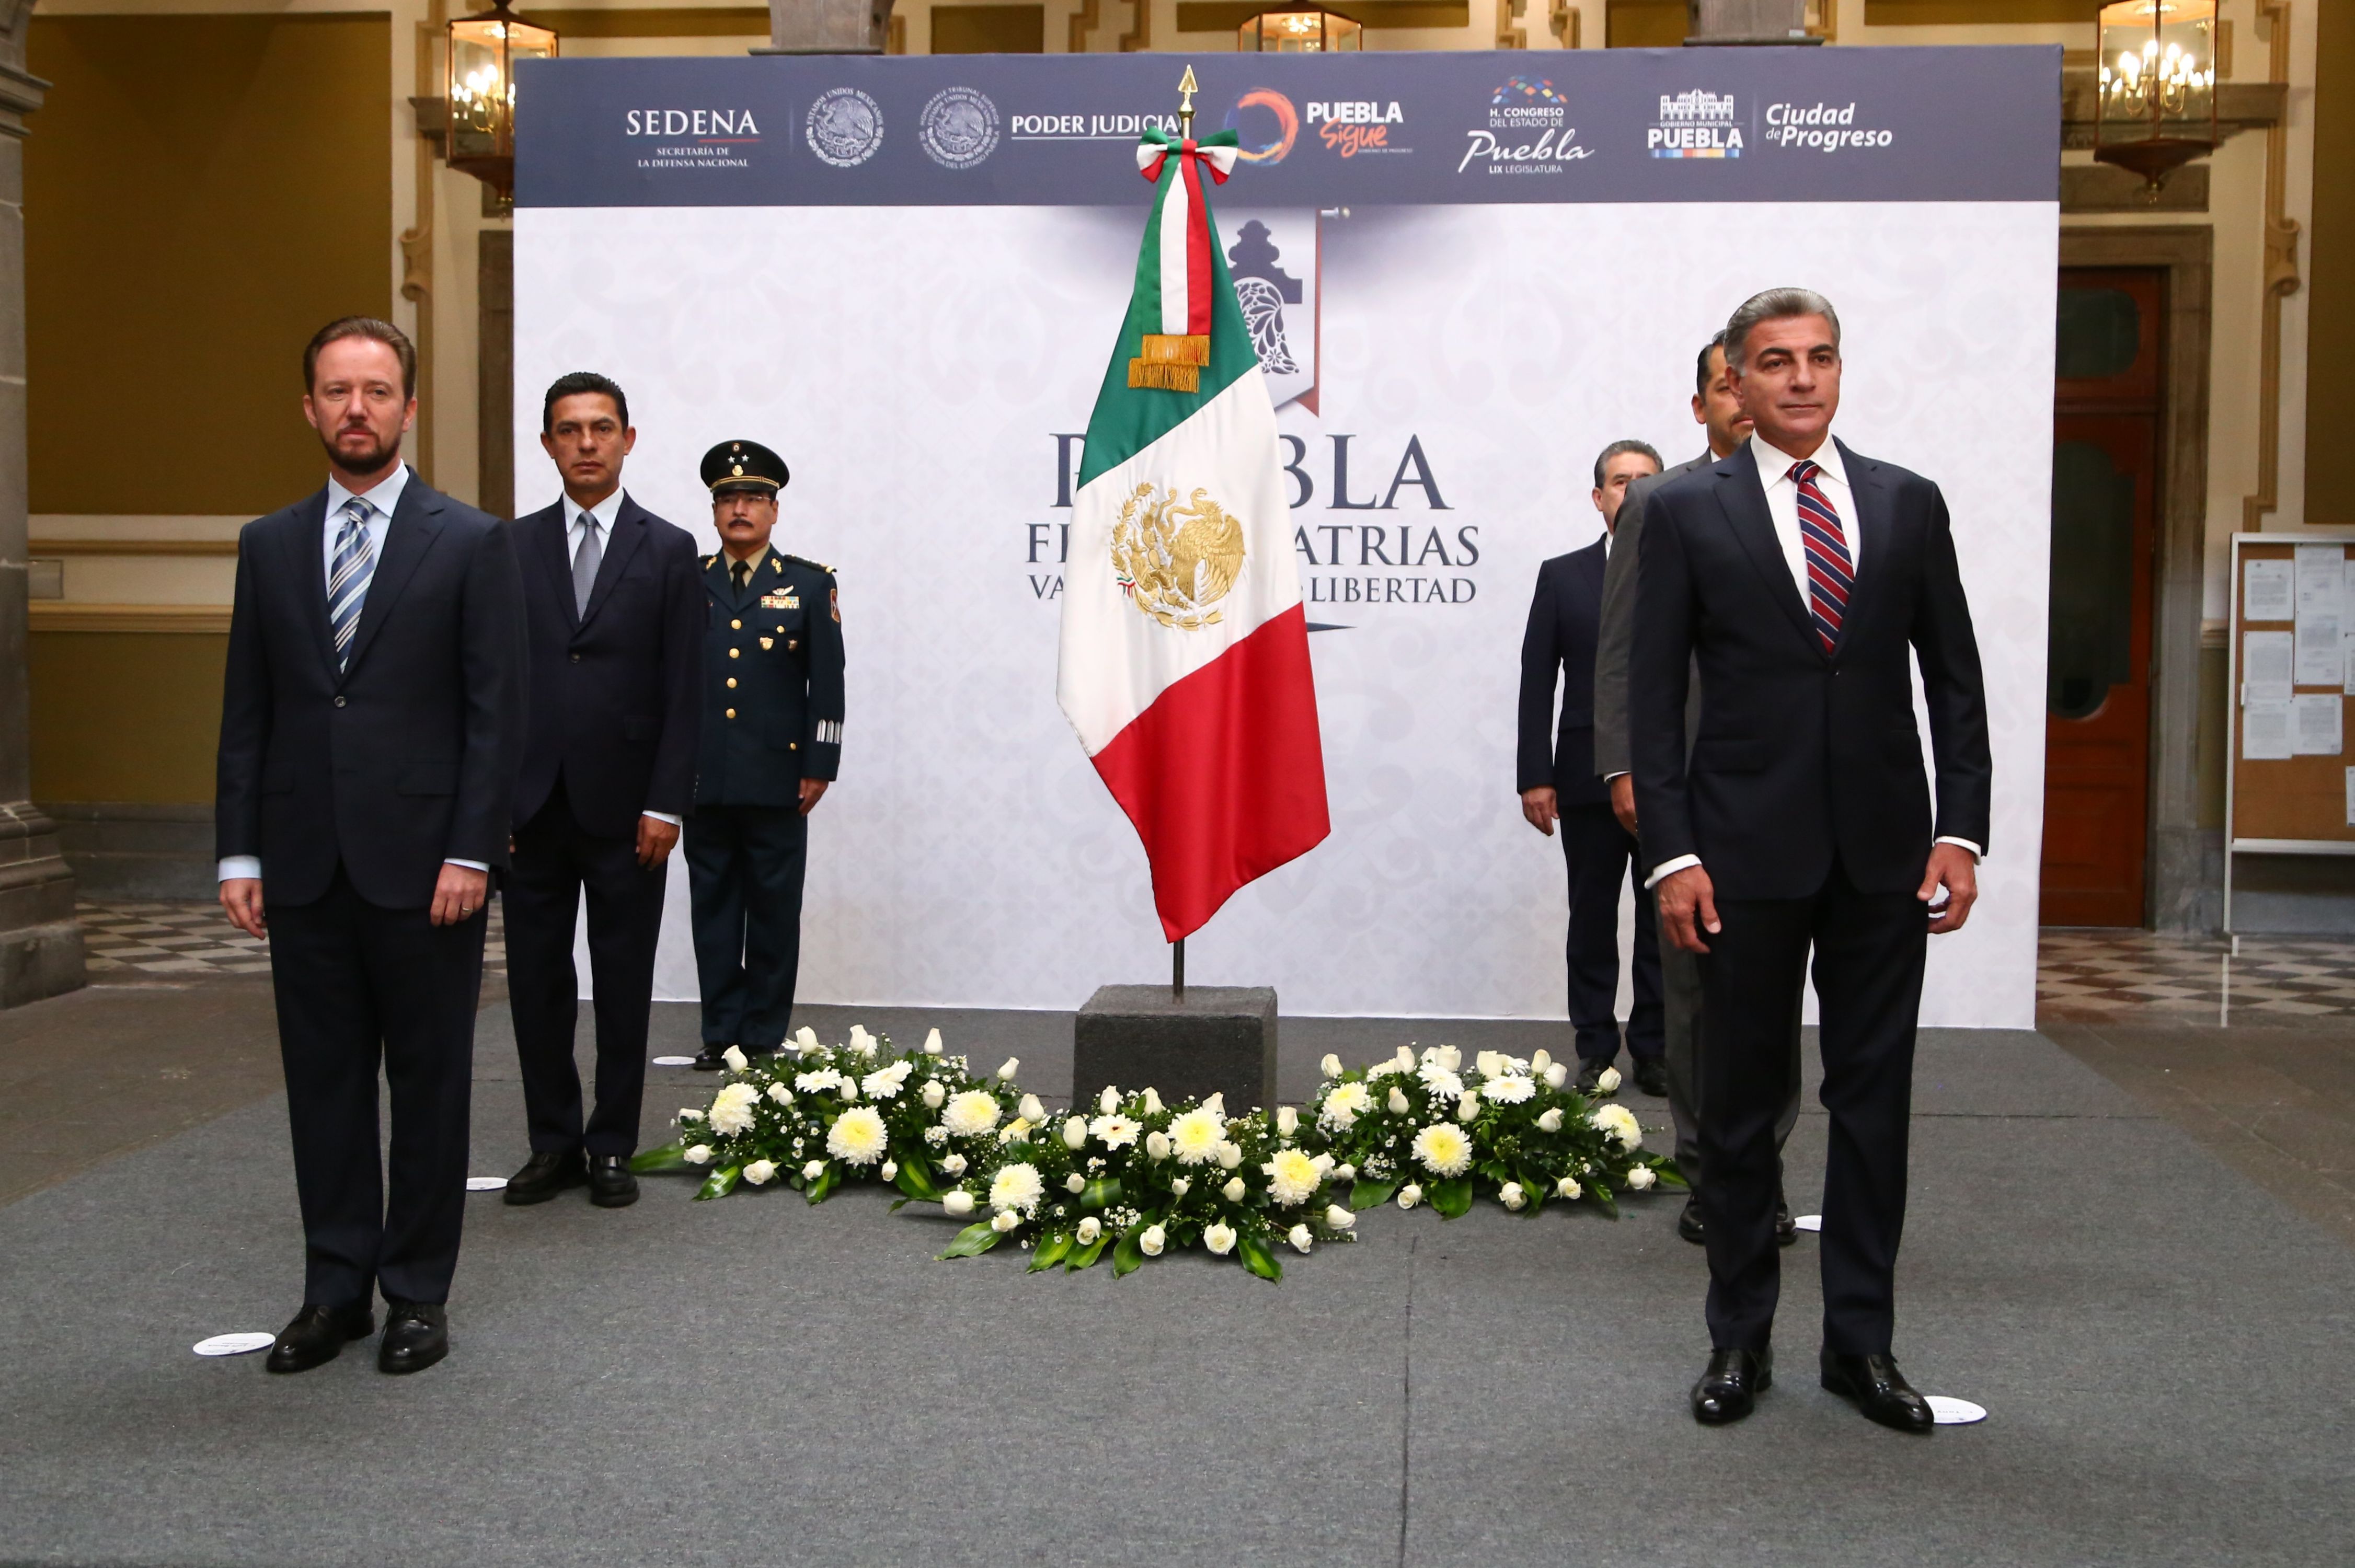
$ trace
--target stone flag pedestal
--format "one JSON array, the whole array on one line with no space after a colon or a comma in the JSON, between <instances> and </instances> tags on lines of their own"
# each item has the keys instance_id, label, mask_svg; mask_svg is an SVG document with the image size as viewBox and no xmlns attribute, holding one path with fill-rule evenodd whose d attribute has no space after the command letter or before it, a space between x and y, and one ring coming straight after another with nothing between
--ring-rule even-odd
<instances>
[{"instance_id":1,"label":"stone flag pedestal","mask_svg":"<svg viewBox=\"0 0 2355 1568\"><path fill-rule=\"evenodd\" d=\"M1075 1017L1073 1110L1083 1110L1106 1084L1132 1093L1150 1085L1168 1103L1222 1093L1230 1115L1275 1104L1278 1026L1276 990L1271 987L1188 987L1178 1000L1169 986L1103 986Z\"/></svg>"}]
</instances>

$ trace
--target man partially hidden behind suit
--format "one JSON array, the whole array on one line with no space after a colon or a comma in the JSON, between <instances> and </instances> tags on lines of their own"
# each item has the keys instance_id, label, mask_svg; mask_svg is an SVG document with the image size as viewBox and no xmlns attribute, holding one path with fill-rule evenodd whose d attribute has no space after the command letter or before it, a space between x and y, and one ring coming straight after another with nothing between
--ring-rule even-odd
<instances>
[{"instance_id":1,"label":"man partially hidden behind suit","mask_svg":"<svg viewBox=\"0 0 2355 1568\"><path fill-rule=\"evenodd\" d=\"M1829 1136L1821 1239L1824 1310L1821 1381L1883 1425L1926 1434L1934 1418L1893 1361L1893 1277L1905 1210L1911 1078L1927 934L1961 928L1976 898L1976 863L1987 840L1992 773L1981 668L1945 503L1935 484L1831 440L1841 372L1838 322L1828 302L1806 289L1774 289L1748 300L1728 322L1724 348L1754 435L1732 456L1663 485L1648 502L1630 678L1630 723L1644 861L1657 892L1664 940L1700 955L1704 997L1700 1116L1712 1355L1690 1401L1697 1419L1713 1425L1746 1417L1772 1380L1772 1328L1779 1285L1774 1124L1794 1085L1786 1026L1813 962ZM1935 759L1934 805L1924 777L1912 695L1917 660ZM1685 697L1697 659L1703 703L1688 760Z\"/></svg>"},{"instance_id":2,"label":"man partially hidden behind suit","mask_svg":"<svg viewBox=\"0 0 2355 1568\"><path fill-rule=\"evenodd\" d=\"M603 376L580 371L559 378L544 395L542 445L562 475L562 498L512 525L528 611L530 679L528 741L514 806L514 858L502 891L511 1006L533 1153L504 1190L507 1204L537 1204L586 1180L595 1206L626 1207L639 1192L626 1161L636 1147L646 1062L653 976L670 856L691 803L698 738L703 607L697 552L691 536L638 506L621 486L623 465L635 441L623 389ZM585 1121L574 1047L579 987L573 937L585 889L596 1038L595 1100Z\"/></svg>"},{"instance_id":3,"label":"man partially hidden behind suit","mask_svg":"<svg viewBox=\"0 0 2355 1568\"><path fill-rule=\"evenodd\" d=\"M1566 951L1569 1015L1574 1029L1581 1093L1604 1093L1621 1043L1616 1008L1619 901L1637 841L1614 817L1594 764L1591 704L1597 634L1607 554L1616 548L1614 527L1630 481L1659 473L1658 454L1640 441L1622 440L1606 446L1595 461L1593 501L1606 525L1604 538L1579 550L1547 560L1541 565L1521 651L1517 783L1526 820L1550 837L1559 821L1570 886ZM1660 965L1650 900L1636 902L1633 955L1634 1002L1625 1040L1639 1087L1652 1094L1664 1093ZM1564 682L1558 732L1554 723L1556 678Z\"/></svg>"},{"instance_id":4,"label":"man partially hidden behind suit","mask_svg":"<svg viewBox=\"0 0 2355 1568\"><path fill-rule=\"evenodd\" d=\"M1637 576L1647 498L1660 485L1729 456L1750 436L1752 424L1733 389L1720 331L1697 356L1692 416L1708 432L1705 452L1655 476L1631 482L1619 512L1604 583L1594 667L1593 741L1596 771L1609 784L1612 809L1627 833L1637 833L1627 720L1627 669L1633 642ZM1677 1221L1679 1234L1696 1245L1705 1240L1698 1192L1703 1171L1698 1136L1697 1093L1701 990L1696 956L1664 944L1660 956L1665 1035L1666 1093L1676 1134L1676 1158L1692 1189ZM1799 1107L1800 1013L1795 1007L1787 1022L1793 1088L1774 1131L1778 1152L1796 1124ZM1778 1243L1789 1245L1797 1235L1791 1213L1778 1189L1776 1229ZM1700 716L1700 693L1697 678L1687 695L1688 741Z\"/></svg>"},{"instance_id":5,"label":"man partially hidden behind suit","mask_svg":"<svg viewBox=\"0 0 2355 1568\"><path fill-rule=\"evenodd\" d=\"M306 1253L304 1306L274 1343L266 1364L272 1372L304 1371L373 1330L376 1290L389 1303L378 1367L400 1374L433 1365L449 1349L445 1307L460 1244L467 1162L473 1036L484 952L488 869L504 863L524 722L523 602L505 524L434 491L399 461L400 441L416 414L414 348L390 324L353 316L324 327L304 350L304 413L325 443L331 473L325 491L246 526L240 536L218 754L217 828L221 903L237 927L269 943ZM391 1096L389 1163L379 1168L378 1060Z\"/></svg>"},{"instance_id":6,"label":"man partially hidden behind suit","mask_svg":"<svg viewBox=\"0 0 2355 1568\"><path fill-rule=\"evenodd\" d=\"M720 1069L733 1048L751 1056L774 1052L786 1033L796 987L808 817L838 772L845 702L843 643L837 585L830 570L771 547L781 492L791 477L783 458L756 442L730 440L711 448L701 464L722 549L704 560L706 614L703 726L694 805L686 836L702 1014L701 1070Z\"/></svg>"}]
</instances>

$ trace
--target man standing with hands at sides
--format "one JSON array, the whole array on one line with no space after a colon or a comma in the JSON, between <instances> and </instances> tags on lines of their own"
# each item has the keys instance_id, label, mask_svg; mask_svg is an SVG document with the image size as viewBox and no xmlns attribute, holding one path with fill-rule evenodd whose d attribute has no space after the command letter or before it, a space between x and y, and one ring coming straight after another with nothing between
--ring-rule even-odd
<instances>
[{"instance_id":1,"label":"man standing with hands at sides","mask_svg":"<svg viewBox=\"0 0 2355 1568\"><path fill-rule=\"evenodd\" d=\"M1750 436L1753 425L1733 389L1721 332L1705 344L1697 359L1692 417L1707 430L1705 452L1656 476L1631 483L1618 517L1612 554L1605 575L1594 667L1593 745L1595 770L1607 784L1613 810L1628 834L1638 832L1627 720L1628 662L1634 638L1637 574L1648 498L1661 485L1728 457ZM1698 1245L1706 1238L1698 1193L1704 1168L1698 1141L1698 1052L1701 1031L1701 986L1696 956L1662 943L1659 963L1664 999L1666 1093L1676 1134L1676 1157L1691 1190L1677 1221L1679 1235ZM1796 1122L1799 1107L1800 1013L1795 1004L1787 1019L1792 1092L1774 1125L1778 1155ZM1796 1225L1778 1180L1775 1224L1777 1243L1789 1246L1796 1238ZM1700 696L1697 675L1688 696L1687 739L1699 720ZM1662 1093L1638 1079L1646 1093Z\"/></svg>"},{"instance_id":2,"label":"man standing with hands at sides","mask_svg":"<svg viewBox=\"0 0 2355 1568\"><path fill-rule=\"evenodd\" d=\"M514 857L503 891L511 1005L533 1153L504 1189L507 1204L537 1204L585 1181L595 1206L626 1207L639 1193L627 1162L638 1141L655 955L670 856L691 803L699 721L703 598L693 538L638 506L622 487L623 464L635 443L623 389L601 375L580 371L559 378L544 395L542 445L561 474L562 497L512 525L528 611L530 663L528 741L514 805ZM586 889L597 1060L594 1105L585 1121L574 1047L579 990L573 933Z\"/></svg>"},{"instance_id":3,"label":"man standing with hands at sides","mask_svg":"<svg viewBox=\"0 0 2355 1568\"><path fill-rule=\"evenodd\" d=\"M306 1253L304 1305L269 1352L271 1372L302 1372L374 1330L373 1296L380 1286L389 1308L378 1364L387 1373L419 1371L448 1352L445 1305L459 1248L467 1163L473 1035L484 953L488 869L505 863L524 720L523 598L505 524L434 491L400 461L400 441L416 415L414 348L395 326L355 316L325 326L304 350L304 413L325 444L330 472L325 490L245 527L240 537L218 755L217 829L221 901L234 925L269 943ZM389 1167L379 1170L378 1059L391 1094Z\"/></svg>"},{"instance_id":4,"label":"man standing with hands at sides","mask_svg":"<svg viewBox=\"0 0 2355 1568\"><path fill-rule=\"evenodd\" d=\"M1619 548L1614 533L1629 482L1659 473L1658 453L1640 441L1622 440L1606 446L1595 461L1593 500L1605 525L1605 536L1581 549L1545 560L1540 569L1521 652L1517 781L1525 819L1550 837L1559 821L1569 880L1567 960L1569 1012L1580 1062L1578 1089L1591 1095L1617 1086L1615 1072L1606 1081L1620 1045L1616 1008L1619 899L1637 840L1616 821L1594 764L1591 710L1597 631L1608 554ZM1653 913L1647 894L1636 901L1634 948L1634 1007L1625 1030L1637 1084L1647 1093L1663 1093L1660 969ZM1557 734L1553 720L1557 676L1565 683Z\"/></svg>"},{"instance_id":5,"label":"man standing with hands at sides","mask_svg":"<svg viewBox=\"0 0 2355 1568\"><path fill-rule=\"evenodd\" d=\"M1755 432L1743 449L1655 491L1647 507L1630 681L1630 720L1644 861L1657 892L1663 940L1699 956L1704 993L1700 1122L1711 1356L1690 1397L1695 1418L1711 1425L1742 1419L1770 1384L1780 1259L1772 1231L1779 1167L1773 1127L1795 1084L1785 1030L1813 962L1829 1139L1823 1215L1821 1382L1885 1426L1926 1434L1934 1416L1892 1360L1893 1275L1905 1208L1911 1079L1927 935L1962 928L1977 895L1976 865L1987 842L1992 773L1981 667L1945 502L1932 481L1848 449L1829 435L1841 389L1840 332L1831 304L1811 291L1786 287L1759 293L1736 310L1724 333L1728 366ZM1936 764L1934 794L1926 786L1911 694L1917 659ZM1703 689L1698 732L1687 752L1685 700L1695 660Z\"/></svg>"},{"instance_id":6,"label":"man standing with hands at sides","mask_svg":"<svg viewBox=\"0 0 2355 1568\"><path fill-rule=\"evenodd\" d=\"M708 620L704 644L702 733L693 815L685 828L704 1040L695 1066L718 1071L734 1049L751 1055L773 1053L787 1033L797 978L799 926L809 816L838 772L845 697L840 610L831 570L770 547L789 469L778 454L752 441L729 441L709 449L701 466L723 549L702 563Z\"/></svg>"}]
</instances>

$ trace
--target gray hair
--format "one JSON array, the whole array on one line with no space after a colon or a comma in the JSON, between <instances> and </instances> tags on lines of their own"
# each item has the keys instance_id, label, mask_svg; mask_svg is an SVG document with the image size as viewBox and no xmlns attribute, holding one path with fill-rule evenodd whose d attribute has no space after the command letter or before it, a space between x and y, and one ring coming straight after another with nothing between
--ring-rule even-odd
<instances>
[{"instance_id":1,"label":"gray hair","mask_svg":"<svg viewBox=\"0 0 2355 1568\"><path fill-rule=\"evenodd\" d=\"M1636 439L1616 440L1605 447L1596 458L1593 470L1593 487L1598 490L1604 488L1606 465L1616 456L1631 453L1640 454L1652 463L1655 473L1660 472L1664 465L1657 452L1649 444Z\"/></svg>"},{"instance_id":2,"label":"gray hair","mask_svg":"<svg viewBox=\"0 0 2355 1568\"><path fill-rule=\"evenodd\" d=\"M1754 327L1769 320L1819 315L1830 325L1834 350L1839 347L1840 329L1838 318L1829 301L1816 292L1800 287L1780 287L1761 292L1743 303L1729 319L1722 336L1728 367L1739 374L1744 365L1747 334Z\"/></svg>"}]
</instances>

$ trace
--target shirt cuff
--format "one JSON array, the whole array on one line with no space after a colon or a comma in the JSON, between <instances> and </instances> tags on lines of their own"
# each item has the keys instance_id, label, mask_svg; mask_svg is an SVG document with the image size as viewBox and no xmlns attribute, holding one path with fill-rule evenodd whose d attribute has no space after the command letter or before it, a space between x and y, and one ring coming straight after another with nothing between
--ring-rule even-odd
<instances>
[{"instance_id":1,"label":"shirt cuff","mask_svg":"<svg viewBox=\"0 0 2355 1568\"><path fill-rule=\"evenodd\" d=\"M642 816L674 827L683 827L682 818L678 816L663 812L648 810L642 812Z\"/></svg>"},{"instance_id":2,"label":"shirt cuff","mask_svg":"<svg viewBox=\"0 0 2355 1568\"><path fill-rule=\"evenodd\" d=\"M1688 854L1673 858L1662 863L1653 870L1644 884L1646 891L1653 889L1665 878L1685 869L1701 865L1700 858L1696 855Z\"/></svg>"},{"instance_id":3,"label":"shirt cuff","mask_svg":"<svg viewBox=\"0 0 2355 1568\"><path fill-rule=\"evenodd\" d=\"M490 869L486 863L452 858L445 859L445 864L480 872L487 873Z\"/></svg>"},{"instance_id":4,"label":"shirt cuff","mask_svg":"<svg viewBox=\"0 0 2355 1568\"><path fill-rule=\"evenodd\" d=\"M1603 774L1603 781L1607 784L1620 778L1629 776L1628 770L1623 770L1616 772Z\"/></svg>"},{"instance_id":5,"label":"shirt cuff","mask_svg":"<svg viewBox=\"0 0 2355 1568\"><path fill-rule=\"evenodd\" d=\"M218 869L218 881L235 880L260 880L262 874L261 860L257 856L232 856L220 859Z\"/></svg>"},{"instance_id":6,"label":"shirt cuff","mask_svg":"<svg viewBox=\"0 0 2355 1568\"><path fill-rule=\"evenodd\" d=\"M1941 836L1934 839L1936 843L1948 844L1962 848L1970 852L1975 860L1984 859L1984 850L1978 843L1959 837L1948 836Z\"/></svg>"}]
</instances>

